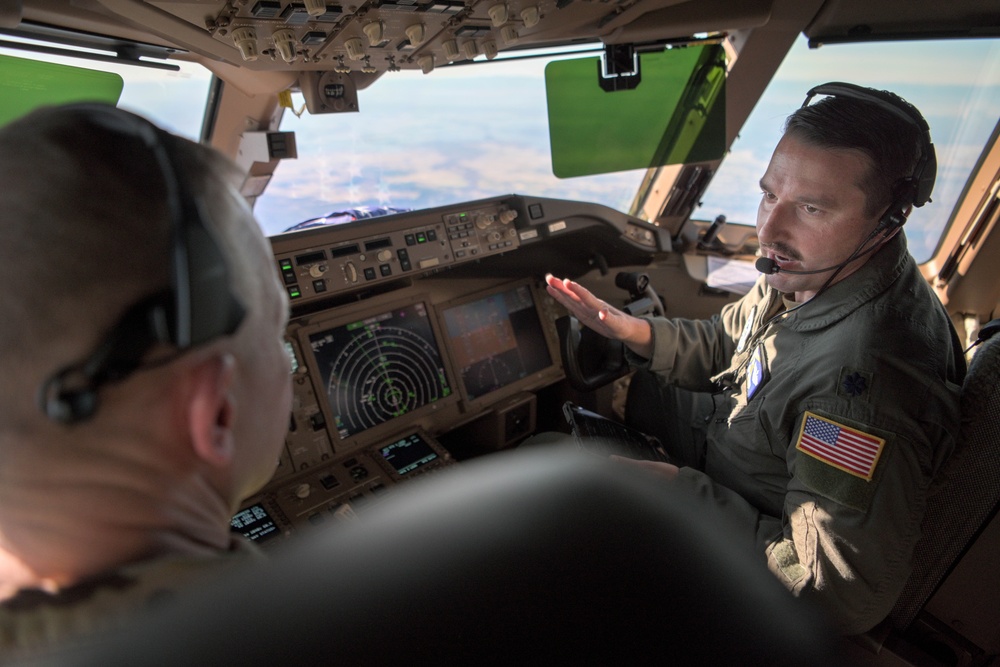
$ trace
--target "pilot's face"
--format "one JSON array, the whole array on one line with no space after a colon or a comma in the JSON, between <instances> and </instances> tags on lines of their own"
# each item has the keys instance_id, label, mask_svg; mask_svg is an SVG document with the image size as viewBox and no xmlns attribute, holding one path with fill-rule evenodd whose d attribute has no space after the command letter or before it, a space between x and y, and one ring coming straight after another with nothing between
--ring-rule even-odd
<instances>
[{"instance_id":1,"label":"pilot's face","mask_svg":"<svg viewBox=\"0 0 1000 667\"><path fill-rule=\"evenodd\" d=\"M859 185L869 173L871 161L859 151L821 148L807 143L787 133L779 142L761 181L762 197L759 205L756 226L762 255L771 259L782 269L806 271L835 266L849 258L878 222L865 213L866 197ZM766 277L769 285L787 294L794 293L796 302L811 299L834 271L802 276L779 272ZM859 268L870 255L866 255L846 266L835 278L836 283Z\"/></svg>"}]
</instances>

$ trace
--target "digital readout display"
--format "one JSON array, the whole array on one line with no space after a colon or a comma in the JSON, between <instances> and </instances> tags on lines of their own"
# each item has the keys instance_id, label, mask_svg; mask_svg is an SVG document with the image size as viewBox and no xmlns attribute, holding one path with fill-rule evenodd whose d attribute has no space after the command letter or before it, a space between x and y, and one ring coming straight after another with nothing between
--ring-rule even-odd
<instances>
[{"instance_id":1,"label":"digital readout display","mask_svg":"<svg viewBox=\"0 0 1000 667\"><path fill-rule=\"evenodd\" d=\"M381 447L381 456L401 475L405 475L437 459L438 455L419 434L414 433L391 444Z\"/></svg>"}]
</instances>

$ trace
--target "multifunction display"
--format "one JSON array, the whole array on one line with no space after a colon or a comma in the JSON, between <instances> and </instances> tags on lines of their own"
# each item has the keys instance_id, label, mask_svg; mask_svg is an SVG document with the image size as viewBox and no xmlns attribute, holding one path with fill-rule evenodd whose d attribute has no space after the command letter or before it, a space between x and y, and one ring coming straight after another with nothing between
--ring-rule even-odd
<instances>
[{"instance_id":1,"label":"multifunction display","mask_svg":"<svg viewBox=\"0 0 1000 667\"><path fill-rule=\"evenodd\" d=\"M344 439L446 397L452 393L425 303L416 302L370 317L308 335L339 437Z\"/></svg>"}]
</instances>

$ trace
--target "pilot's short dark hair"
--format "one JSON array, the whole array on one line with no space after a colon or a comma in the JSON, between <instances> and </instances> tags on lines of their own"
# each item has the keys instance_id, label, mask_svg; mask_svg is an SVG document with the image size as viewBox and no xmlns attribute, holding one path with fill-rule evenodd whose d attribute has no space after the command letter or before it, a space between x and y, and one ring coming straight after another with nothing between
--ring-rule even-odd
<instances>
[{"instance_id":1,"label":"pilot's short dark hair","mask_svg":"<svg viewBox=\"0 0 1000 667\"><path fill-rule=\"evenodd\" d=\"M842 96L828 96L798 109L787 118L784 131L808 143L822 148L859 150L871 161L871 172L863 176L858 185L866 194L866 214L873 217L881 216L896 196L903 181L912 175L920 155L920 133L915 124L907 122L892 112L868 101ZM903 105L908 104L899 96L888 93Z\"/></svg>"}]
</instances>

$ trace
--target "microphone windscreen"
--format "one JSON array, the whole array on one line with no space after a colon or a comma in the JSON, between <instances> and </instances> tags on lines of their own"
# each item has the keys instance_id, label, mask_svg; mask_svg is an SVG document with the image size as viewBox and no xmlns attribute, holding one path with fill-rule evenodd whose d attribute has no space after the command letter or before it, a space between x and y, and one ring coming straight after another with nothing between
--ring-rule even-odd
<instances>
[{"instance_id":1,"label":"microphone windscreen","mask_svg":"<svg viewBox=\"0 0 1000 667\"><path fill-rule=\"evenodd\" d=\"M755 263L756 270L763 274L773 274L778 272L778 264L771 259L766 257L759 257Z\"/></svg>"}]
</instances>

